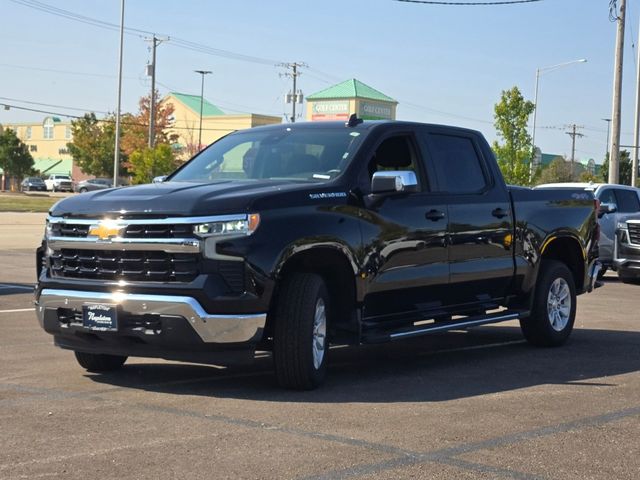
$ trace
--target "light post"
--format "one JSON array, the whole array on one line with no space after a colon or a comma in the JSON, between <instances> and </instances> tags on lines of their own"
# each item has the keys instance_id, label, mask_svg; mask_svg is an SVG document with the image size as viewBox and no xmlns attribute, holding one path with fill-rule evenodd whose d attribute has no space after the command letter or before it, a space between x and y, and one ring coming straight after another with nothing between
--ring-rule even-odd
<instances>
[{"instance_id":1,"label":"light post","mask_svg":"<svg viewBox=\"0 0 640 480\"><path fill-rule=\"evenodd\" d=\"M195 70L195 73L201 74L201 83L200 116L199 126L198 147L198 153L201 149L202 124L203 114L203 105L204 83L204 79L205 75L213 73L211 71Z\"/></svg>"},{"instance_id":2,"label":"light post","mask_svg":"<svg viewBox=\"0 0 640 480\"><path fill-rule=\"evenodd\" d=\"M574 64L587 62L586 58L571 61L536 69L535 95L534 96L533 124L532 133L532 153L530 163L530 171L529 179L531 182L533 178L534 168L535 144L536 127L538 98L539 84L539 78L541 73L555 70Z\"/></svg>"},{"instance_id":3,"label":"light post","mask_svg":"<svg viewBox=\"0 0 640 480\"><path fill-rule=\"evenodd\" d=\"M607 122L607 138L606 145L607 145L605 154L605 158L607 158L607 156L609 153L609 148L610 128L612 119L610 118L602 118L603 121Z\"/></svg>"},{"instance_id":4,"label":"light post","mask_svg":"<svg viewBox=\"0 0 640 480\"><path fill-rule=\"evenodd\" d=\"M121 119L121 104L123 57L124 20L125 4L125 0L121 0L120 32L119 39L119 52L118 75L117 100L115 135L114 165L113 180L113 186L117 188L118 184L120 154L120 141Z\"/></svg>"}]
</instances>

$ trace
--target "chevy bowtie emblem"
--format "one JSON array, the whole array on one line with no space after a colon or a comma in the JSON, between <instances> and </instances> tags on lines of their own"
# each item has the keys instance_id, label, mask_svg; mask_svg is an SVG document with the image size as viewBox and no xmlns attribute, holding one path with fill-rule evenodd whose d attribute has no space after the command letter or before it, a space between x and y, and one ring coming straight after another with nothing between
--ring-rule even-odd
<instances>
[{"instance_id":1,"label":"chevy bowtie emblem","mask_svg":"<svg viewBox=\"0 0 640 480\"><path fill-rule=\"evenodd\" d=\"M101 240L107 240L115 237L119 237L123 229L122 226L106 223L99 223L101 224L91 226L88 233L88 236L93 237L97 237Z\"/></svg>"}]
</instances>

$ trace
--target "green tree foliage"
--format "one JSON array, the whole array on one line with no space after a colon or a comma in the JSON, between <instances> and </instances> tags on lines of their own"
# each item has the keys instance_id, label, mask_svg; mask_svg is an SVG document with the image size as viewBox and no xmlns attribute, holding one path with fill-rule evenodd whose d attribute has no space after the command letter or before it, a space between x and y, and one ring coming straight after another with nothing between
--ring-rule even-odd
<instances>
[{"instance_id":1,"label":"green tree foliage","mask_svg":"<svg viewBox=\"0 0 640 480\"><path fill-rule=\"evenodd\" d=\"M22 177L30 173L33 169L34 162L27 146L20 140L12 129L4 129L0 135L0 168L9 176Z\"/></svg>"},{"instance_id":2,"label":"green tree foliage","mask_svg":"<svg viewBox=\"0 0 640 480\"><path fill-rule=\"evenodd\" d=\"M507 183L519 185L529 185L529 163L532 151L531 138L527 131L527 121L534 109L533 102L525 100L517 86L515 86L509 90L502 92L500 102L495 105L494 110L495 127L502 143L494 142L493 147L501 170Z\"/></svg>"},{"instance_id":3,"label":"green tree foliage","mask_svg":"<svg viewBox=\"0 0 640 480\"><path fill-rule=\"evenodd\" d=\"M141 151L135 151L130 155L129 162L129 171L134 175L133 182L135 184L151 183L154 177L169 174L176 168L176 164L171 147L166 144L159 144L153 149L146 148Z\"/></svg>"},{"instance_id":4,"label":"green tree foliage","mask_svg":"<svg viewBox=\"0 0 640 480\"><path fill-rule=\"evenodd\" d=\"M90 175L108 177L113 176L113 164L115 148L115 120L112 115L103 120L98 120L94 113L88 113L79 119L72 121L72 129L73 141L67 144L70 153L83 172ZM122 155L121 162L127 160Z\"/></svg>"},{"instance_id":5,"label":"green tree foliage","mask_svg":"<svg viewBox=\"0 0 640 480\"><path fill-rule=\"evenodd\" d=\"M630 152L627 150L623 150L620 152L619 163L619 183L625 185L631 185L632 163L630 156ZM601 169L602 182L603 180L606 184L608 181L609 169L609 154L607 153Z\"/></svg>"},{"instance_id":6,"label":"green tree foliage","mask_svg":"<svg viewBox=\"0 0 640 480\"><path fill-rule=\"evenodd\" d=\"M571 166L569 162L562 158L555 158L548 166L542 170L538 179L538 184L572 182Z\"/></svg>"}]
</instances>

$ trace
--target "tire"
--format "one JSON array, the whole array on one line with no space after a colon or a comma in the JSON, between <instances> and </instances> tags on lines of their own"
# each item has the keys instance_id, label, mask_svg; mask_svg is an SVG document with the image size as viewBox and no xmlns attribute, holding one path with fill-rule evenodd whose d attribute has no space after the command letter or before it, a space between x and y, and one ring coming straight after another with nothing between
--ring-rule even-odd
<instances>
[{"instance_id":1,"label":"tire","mask_svg":"<svg viewBox=\"0 0 640 480\"><path fill-rule=\"evenodd\" d=\"M58 191L56 186L55 185L52 187L52 191L54 192L57 192Z\"/></svg>"},{"instance_id":2,"label":"tire","mask_svg":"<svg viewBox=\"0 0 640 480\"><path fill-rule=\"evenodd\" d=\"M623 283L627 284L640 285L640 277L638 276L629 276L618 273L619 278Z\"/></svg>"},{"instance_id":3,"label":"tire","mask_svg":"<svg viewBox=\"0 0 640 480\"><path fill-rule=\"evenodd\" d=\"M95 354L75 351L75 355L76 359L81 366L90 372L108 372L120 369L126 361L128 357L115 355L101 354Z\"/></svg>"},{"instance_id":4,"label":"tire","mask_svg":"<svg viewBox=\"0 0 640 480\"><path fill-rule=\"evenodd\" d=\"M86 193L88 191L87 188L83 187L84 188L80 188L79 193Z\"/></svg>"},{"instance_id":5,"label":"tire","mask_svg":"<svg viewBox=\"0 0 640 480\"><path fill-rule=\"evenodd\" d=\"M576 310L576 294L574 281L571 273L565 264L554 260L543 260L540 267L531 316L520 320L521 329L526 339L530 344L538 346L551 347L559 346L565 343L571 334L574 325Z\"/></svg>"},{"instance_id":6,"label":"tire","mask_svg":"<svg viewBox=\"0 0 640 480\"><path fill-rule=\"evenodd\" d=\"M607 272L608 271L608 267L604 267L604 265L599 272L597 278L597 280L602 280Z\"/></svg>"},{"instance_id":7,"label":"tire","mask_svg":"<svg viewBox=\"0 0 640 480\"><path fill-rule=\"evenodd\" d=\"M330 299L323 279L319 275L308 273L295 273L285 279L281 287L275 311L275 324L273 338L273 355L275 372L279 385L285 388L299 390L313 390L323 383L325 377L329 343L327 338L328 312L330 312Z\"/></svg>"}]
</instances>

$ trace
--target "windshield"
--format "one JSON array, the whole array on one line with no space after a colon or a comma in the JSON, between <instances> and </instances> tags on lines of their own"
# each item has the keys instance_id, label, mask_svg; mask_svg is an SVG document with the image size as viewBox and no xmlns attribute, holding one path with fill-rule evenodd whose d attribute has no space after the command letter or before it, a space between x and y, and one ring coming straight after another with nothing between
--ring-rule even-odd
<instances>
[{"instance_id":1,"label":"windshield","mask_svg":"<svg viewBox=\"0 0 640 480\"><path fill-rule=\"evenodd\" d=\"M280 130L248 130L228 135L209 147L169 179L173 181L206 182L218 180L274 179L291 179L322 182L336 177L346 168L361 140L361 133L348 128L303 128L287 127Z\"/></svg>"}]
</instances>

